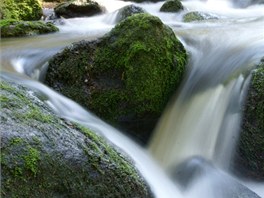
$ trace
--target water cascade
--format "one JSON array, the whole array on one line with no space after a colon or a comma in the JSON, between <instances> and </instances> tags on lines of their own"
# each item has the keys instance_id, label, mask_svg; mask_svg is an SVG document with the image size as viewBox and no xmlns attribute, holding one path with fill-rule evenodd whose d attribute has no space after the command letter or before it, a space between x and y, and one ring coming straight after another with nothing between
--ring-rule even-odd
<instances>
[{"instance_id":1,"label":"water cascade","mask_svg":"<svg viewBox=\"0 0 264 198\"><path fill-rule=\"evenodd\" d=\"M250 73L256 63L264 56L264 5L254 5L244 8L233 7L235 4L228 0L209 0L205 1L195 0L182 1L185 8L182 12L176 14L160 13L159 9L163 2L136 4L151 14L157 16L174 30L176 34L190 54L190 58L187 68L187 73L180 88L170 102L161 119L155 131L147 149L142 148L133 141L74 102L55 92L41 83L48 65L47 61L64 47L72 43L83 39L90 40L97 38L108 32L115 24L115 17L118 9L132 3L114 0L100 0L99 3L103 4L108 12L102 15L86 18L65 19L58 25L60 32L53 34L20 38L1 39L1 78L9 78L34 89L61 117L79 122L100 133L133 158L137 167L146 179L157 198L169 198L228 197L223 192L231 186L242 183L260 196L264 197L264 184L244 181L232 177L228 170L238 133L241 115L240 109L245 95L250 77ZM218 17L218 20L211 20L199 22L187 23L182 22L183 15L191 11L206 12ZM178 170L182 171L183 181L187 181L190 175L195 179L183 190L180 183L174 177ZM199 169L203 174L190 173L187 168L194 166Z\"/></svg>"}]
</instances>

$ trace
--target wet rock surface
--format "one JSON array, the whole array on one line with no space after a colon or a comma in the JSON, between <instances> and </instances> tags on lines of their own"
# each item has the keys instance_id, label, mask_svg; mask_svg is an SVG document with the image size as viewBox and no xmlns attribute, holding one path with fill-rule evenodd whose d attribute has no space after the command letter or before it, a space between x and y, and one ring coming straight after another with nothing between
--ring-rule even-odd
<instances>
[{"instance_id":1,"label":"wet rock surface","mask_svg":"<svg viewBox=\"0 0 264 198\"><path fill-rule=\"evenodd\" d=\"M149 192L142 178L138 173L133 164L125 155L120 153L110 144L90 130L78 124L60 118L54 114L46 104L37 98L33 91L4 79L1 79L0 85L1 115L1 197L101 197L150 197Z\"/></svg>"}]
</instances>

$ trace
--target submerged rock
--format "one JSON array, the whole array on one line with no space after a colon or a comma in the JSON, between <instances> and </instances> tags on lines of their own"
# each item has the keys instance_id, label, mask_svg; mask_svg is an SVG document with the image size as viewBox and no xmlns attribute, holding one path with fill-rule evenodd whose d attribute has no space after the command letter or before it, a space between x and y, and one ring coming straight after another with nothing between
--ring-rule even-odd
<instances>
[{"instance_id":1,"label":"submerged rock","mask_svg":"<svg viewBox=\"0 0 264 198\"><path fill-rule=\"evenodd\" d=\"M260 198L259 196L248 188L232 177L226 173L216 168L208 161L200 157L193 157L188 159L181 164L176 167L175 168L172 175L174 181L179 184L182 189L184 193L188 195L187 197L203 197L226 198Z\"/></svg>"},{"instance_id":2,"label":"submerged rock","mask_svg":"<svg viewBox=\"0 0 264 198\"><path fill-rule=\"evenodd\" d=\"M119 22L125 19L130 16L135 15L133 14L143 13L147 12L142 8L138 6L131 4L133 5L129 5L124 7L119 10L116 18L116 22Z\"/></svg>"},{"instance_id":3,"label":"submerged rock","mask_svg":"<svg viewBox=\"0 0 264 198\"><path fill-rule=\"evenodd\" d=\"M102 13L103 11L103 9L97 2L89 0L74 0L76 1L71 1L62 3L55 7L54 10L55 14L59 17L69 18L80 17L86 17L91 16Z\"/></svg>"},{"instance_id":4,"label":"submerged rock","mask_svg":"<svg viewBox=\"0 0 264 198\"><path fill-rule=\"evenodd\" d=\"M243 107L243 113L242 124L239 142L238 143L238 149L235 158L235 162L234 171L240 175L251 178L255 180L259 180L264 181L264 58L262 61L252 73L252 76L247 96L245 103Z\"/></svg>"},{"instance_id":5,"label":"submerged rock","mask_svg":"<svg viewBox=\"0 0 264 198\"><path fill-rule=\"evenodd\" d=\"M167 0L162 6L160 9L161 12L178 12L184 9L183 5L182 4L179 0Z\"/></svg>"},{"instance_id":6,"label":"submerged rock","mask_svg":"<svg viewBox=\"0 0 264 198\"><path fill-rule=\"evenodd\" d=\"M45 34L54 32L59 31L59 29L51 23L45 23L41 21L26 21L6 20L2 20L0 23L1 32L0 33L2 38L7 37L14 37L29 36L41 34Z\"/></svg>"},{"instance_id":7,"label":"submerged rock","mask_svg":"<svg viewBox=\"0 0 264 198\"><path fill-rule=\"evenodd\" d=\"M1 0L0 11L0 19L7 19L24 20L29 21L34 20L38 20L41 18L42 14L42 9L39 0Z\"/></svg>"},{"instance_id":8,"label":"submerged rock","mask_svg":"<svg viewBox=\"0 0 264 198\"><path fill-rule=\"evenodd\" d=\"M184 15L183 17L183 21L186 22L200 21L207 20L218 19L218 17L212 14L205 13L196 11L192 12L190 12Z\"/></svg>"},{"instance_id":9,"label":"submerged rock","mask_svg":"<svg viewBox=\"0 0 264 198\"><path fill-rule=\"evenodd\" d=\"M33 91L5 80L1 79L0 85L1 117L1 197L93 197L97 198L106 197L150 197L148 189L146 185L130 160L121 153L116 151L113 146L87 128L75 123L61 119L52 112L48 106L36 97Z\"/></svg>"},{"instance_id":10,"label":"submerged rock","mask_svg":"<svg viewBox=\"0 0 264 198\"><path fill-rule=\"evenodd\" d=\"M244 8L245 8L252 5L259 4L264 4L264 0L232 0L232 2L235 7Z\"/></svg>"},{"instance_id":11,"label":"submerged rock","mask_svg":"<svg viewBox=\"0 0 264 198\"><path fill-rule=\"evenodd\" d=\"M50 61L45 83L52 87L66 96L76 101L94 112L103 119L120 128L137 135L144 137L145 141L154 127L157 121L168 101L175 91L181 80L184 73L187 56L183 45L179 42L174 33L169 27L163 24L159 18L146 14L135 14L122 21L106 35L98 41L89 42L83 41L72 45L58 54Z\"/></svg>"}]
</instances>

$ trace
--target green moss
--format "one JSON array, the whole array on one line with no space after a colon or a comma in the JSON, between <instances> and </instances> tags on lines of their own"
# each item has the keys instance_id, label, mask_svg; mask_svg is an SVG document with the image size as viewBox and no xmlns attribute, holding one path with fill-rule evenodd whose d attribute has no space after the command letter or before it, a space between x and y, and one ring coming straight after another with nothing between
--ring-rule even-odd
<instances>
[{"instance_id":1,"label":"green moss","mask_svg":"<svg viewBox=\"0 0 264 198\"><path fill-rule=\"evenodd\" d=\"M1 80L0 83L0 88L7 91L14 92L17 90L15 88L11 86L7 83Z\"/></svg>"},{"instance_id":2,"label":"green moss","mask_svg":"<svg viewBox=\"0 0 264 198\"><path fill-rule=\"evenodd\" d=\"M1 36L4 37L14 37L27 36L41 34L49 33L58 31L58 28L56 27L51 23L45 23L41 21L36 21L32 22L26 21L17 21L12 19L10 20L3 20L0 22L1 32Z\"/></svg>"},{"instance_id":3,"label":"green moss","mask_svg":"<svg viewBox=\"0 0 264 198\"><path fill-rule=\"evenodd\" d=\"M23 139L19 138L20 137L16 137L10 140L10 144L11 146L16 145L23 143Z\"/></svg>"},{"instance_id":4,"label":"green moss","mask_svg":"<svg viewBox=\"0 0 264 198\"><path fill-rule=\"evenodd\" d=\"M207 13L204 13L196 11L194 12L190 12L184 15L183 17L183 21L186 22L201 21L211 19L218 19L218 17Z\"/></svg>"},{"instance_id":5,"label":"green moss","mask_svg":"<svg viewBox=\"0 0 264 198\"><path fill-rule=\"evenodd\" d=\"M240 140L238 146L238 159L239 167L242 167L244 176L253 177L254 179L258 179L263 180L264 176L264 121L264 91L264 62L260 63L255 71L253 71L248 93L243 111L242 127L241 131Z\"/></svg>"},{"instance_id":6,"label":"green moss","mask_svg":"<svg viewBox=\"0 0 264 198\"><path fill-rule=\"evenodd\" d=\"M121 159L120 161L120 156L122 159L122 155L119 153L101 137L98 135L94 133L89 129L77 123L74 123L75 127L79 130L87 137L91 140L88 145L87 144L89 150L86 149L88 148L84 148L84 151L86 155L90 156L91 151L96 151L98 157L94 158L89 157L89 161L93 164L94 168L95 168L102 173L104 172L104 168L100 167L100 163L97 162L103 161L106 155L112 160L116 163L117 163L122 172L129 174L132 177L137 177L137 172L131 166L127 160L126 161L124 156L122 161Z\"/></svg>"},{"instance_id":7,"label":"green moss","mask_svg":"<svg viewBox=\"0 0 264 198\"><path fill-rule=\"evenodd\" d=\"M111 122L115 122L118 117L128 113L130 111L123 108L121 112L119 108L115 108L123 104L125 107L126 103L121 101L129 101L129 99L127 95L125 95L125 93L120 90L111 89L109 90L105 90L103 95L101 92L94 92L92 97L95 99L91 101L90 106L94 108L97 107L99 107L95 110L98 112L100 112L100 115L103 115L104 119L105 119Z\"/></svg>"},{"instance_id":8,"label":"green moss","mask_svg":"<svg viewBox=\"0 0 264 198\"><path fill-rule=\"evenodd\" d=\"M2 103L9 101L7 100L9 99L5 96L0 96L0 104L2 108Z\"/></svg>"},{"instance_id":9,"label":"green moss","mask_svg":"<svg viewBox=\"0 0 264 198\"><path fill-rule=\"evenodd\" d=\"M10 139L9 144L8 146L3 148L2 150L1 157L1 165L6 166L12 166L11 173L14 177L23 178L24 178L26 174L31 173L35 176L37 172L37 164L40 159L40 155L39 151L35 148L34 148L25 140L20 137L15 137ZM10 159L9 153L10 155L12 152L12 158ZM20 155L17 154L20 153Z\"/></svg>"},{"instance_id":10,"label":"green moss","mask_svg":"<svg viewBox=\"0 0 264 198\"><path fill-rule=\"evenodd\" d=\"M19 92L13 87L4 82L0 82L0 88L5 91L9 92L12 96L8 94L0 96L1 104L1 108L6 108L12 111L13 111L13 116L18 120L22 121L25 125L30 125L34 124L35 121L48 124L53 122L57 120L53 115L47 113L42 112L38 106L33 104L23 92Z\"/></svg>"},{"instance_id":11,"label":"green moss","mask_svg":"<svg viewBox=\"0 0 264 198\"><path fill-rule=\"evenodd\" d=\"M27 119L25 120L32 119L43 122L44 123L48 123L52 122L53 118L54 117L48 114L45 114L40 111L40 109L36 108L31 108L27 113L22 116L22 119Z\"/></svg>"},{"instance_id":12,"label":"green moss","mask_svg":"<svg viewBox=\"0 0 264 198\"><path fill-rule=\"evenodd\" d=\"M178 12L184 9L182 3L178 0L167 0L162 6L160 9L161 12Z\"/></svg>"},{"instance_id":13,"label":"green moss","mask_svg":"<svg viewBox=\"0 0 264 198\"><path fill-rule=\"evenodd\" d=\"M161 112L180 81L183 73L186 60L186 54L183 48L175 36L171 29L167 27L156 17L151 16L147 14L135 14L119 24L106 36L103 38L102 47L98 48L95 58L95 64L96 72L104 72L111 75L111 70L116 69L117 74L113 75L116 79L117 77L123 85L119 92L116 88L105 90L101 93L101 97L98 97L98 93L95 93L94 105L90 103L90 107L98 112L98 109L105 109L102 105L108 105L108 109L109 113L107 117L116 117L113 113L118 109L122 111L130 109L140 115L150 112L157 114ZM125 108L121 109L114 104L112 105L111 101L117 104L123 104ZM117 95L116 101L108 97L110 96ZM105 112L100 112L100 115L106 116ZM105 101L96 101L97 98Z\"/></svg>"},{"instance_id":14,"label":"green moss","mask_svg":"<svg viewBox=\"0 0 264 198\"><path fill-rule=\"evenodd\" d=\"M37 174L38 167L37 166L38 162L40 159L40 155L39 151L34 148L30 147L28 147L28 154L24 156L23 157L25 161L25 168L29 170L35 175Z\"/></svg>"},{"instance_id":15,"label":"green moss","mask_svg":"<svg viewBox=\"0 0 264 198\"><path fill-rule=\"evenodd\" d=\"M25 20L38 20L41 18L42 14L42 9L39 1L37 0L3 0L1 1L0 12L1 14L0 19L6 19Z\"/></svg>"}]
</instances>

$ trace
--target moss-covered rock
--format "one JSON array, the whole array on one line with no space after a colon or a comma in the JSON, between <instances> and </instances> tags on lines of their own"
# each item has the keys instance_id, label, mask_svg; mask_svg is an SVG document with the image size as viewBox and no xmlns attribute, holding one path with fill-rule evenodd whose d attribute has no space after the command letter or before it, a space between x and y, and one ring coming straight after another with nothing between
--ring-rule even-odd
<instances>
[{"instance_id":1,"label":"moss-covered rock","mask_svg":"<svg viewBox=\"0 0 264 198\"><path fill-rule=\"evenodd\" d=\"M61 119L54 114L47 105L37 98L33 91L12 83L8 81L1 79L0 85L1 119L1 197L92 197L96 198L109 197L115 198L118 197L150 197L148 189L146 185L130 160L108 143L90 130L76 123Z\"/></svg>"},{"instance_id":2,"label":"moss-covered rock","mask_svg":"<svg viewBox=\"0 0 264 198\"><path fill-rule=\"evenodd\" d=\"M190 12L184 15L183 17L183 21L186 22L201 21L207 20L211 20L218 19L218 17L217 16L212 14L206 13L195 11L194 12Z\"/></svg>"},{"instance_id":3,"label":"moss-covered rock","mask_svg":"<svg viewBox=\"0 0 264 198\"><path fill-rule=\"evenodd\" d=\"M144 9L138 6L131 4L132 5L128 5L124 7L119 10L116 18L116 22L119 22L127 18L128 17L134 15L132 14L145 13L146 11Z\"/></svg>"},{"instance_id":4,"label":"moss-covered rock","mask_svg":"<svg viewBox=\"0 0 264 198\"><path fill-rule=\"evenodd\" d=\"M55 7L54 10L55 14L59 17L61 16L65 18L84 17L91 16L102 13L104 9L96 2L95 1L87 0L82 1L80 0L73 0L71 1L62 3Z\"/></svg>"},{"instance_id":5,"label":"moss-covered rock","mask_svg":"<svg viewBox=\"0 0 264 198\"><path fill-rule=\"evenodd\" d=\"M118 127L137 134L149 134L167 103L181 81L185 68L187 56L183 45L179 42L174 33L169 27L163 24L159 18L146 14L135 14L122 21L106 35L98 41L90 42L80 42L73 45L54 57L49 63L46 79L46 83L60 92L78 102L94 112L99 116Z\"/></svg>"},{"instance_id":6,"label":"moss-covered rock","mask_svg":"<svg viewBox=\"0 0 264 198\"><path fill-rule=\"evenodd\" d=\"M167 0L162 6L160 9L161 12L178 12L184 9L183 5L182 4L179 0Z\"/></svg>"},{"instance_id":7,"label":"moss-covered rock","mask_svg":"<svg viewBox=\"0 0 264 198\"><path fill-rule=\"evenodd\" d=\"M7 19L24 20L29 21L34 20L38 20L41 18L42 14L42 9L39 1L37 0L1 0L0 9L0 19Z\"/></svg>"},{"instance_id":8,"label":"moss-covered rock","mask_svg":"<svg viewBox=\"0 0 264 198\"><path fill-rule=\"evenodd\" d=\"M10 19L12 20L0 20L0 25L1 31L0 33L2 38L7 37L14 37L29 36L33 35L44 34L59 31L59 29L51 23L45 23L41 21L20 21L14 20Z\"/></svg>"},{"instance_id":9,"label":"moss-covered rock","mask_svg":"<svg viewBox=\"0 0 264 198\"><path fill-rule=\"evenodd\" d=\"M236 154L235 163L235 171L244 176L250 177L255 179L264 180L264 58L255 71L253 71L248 93L243 110L243 116L240 137L238 144L238 149Z\"/></svg>"}]
</instances>

